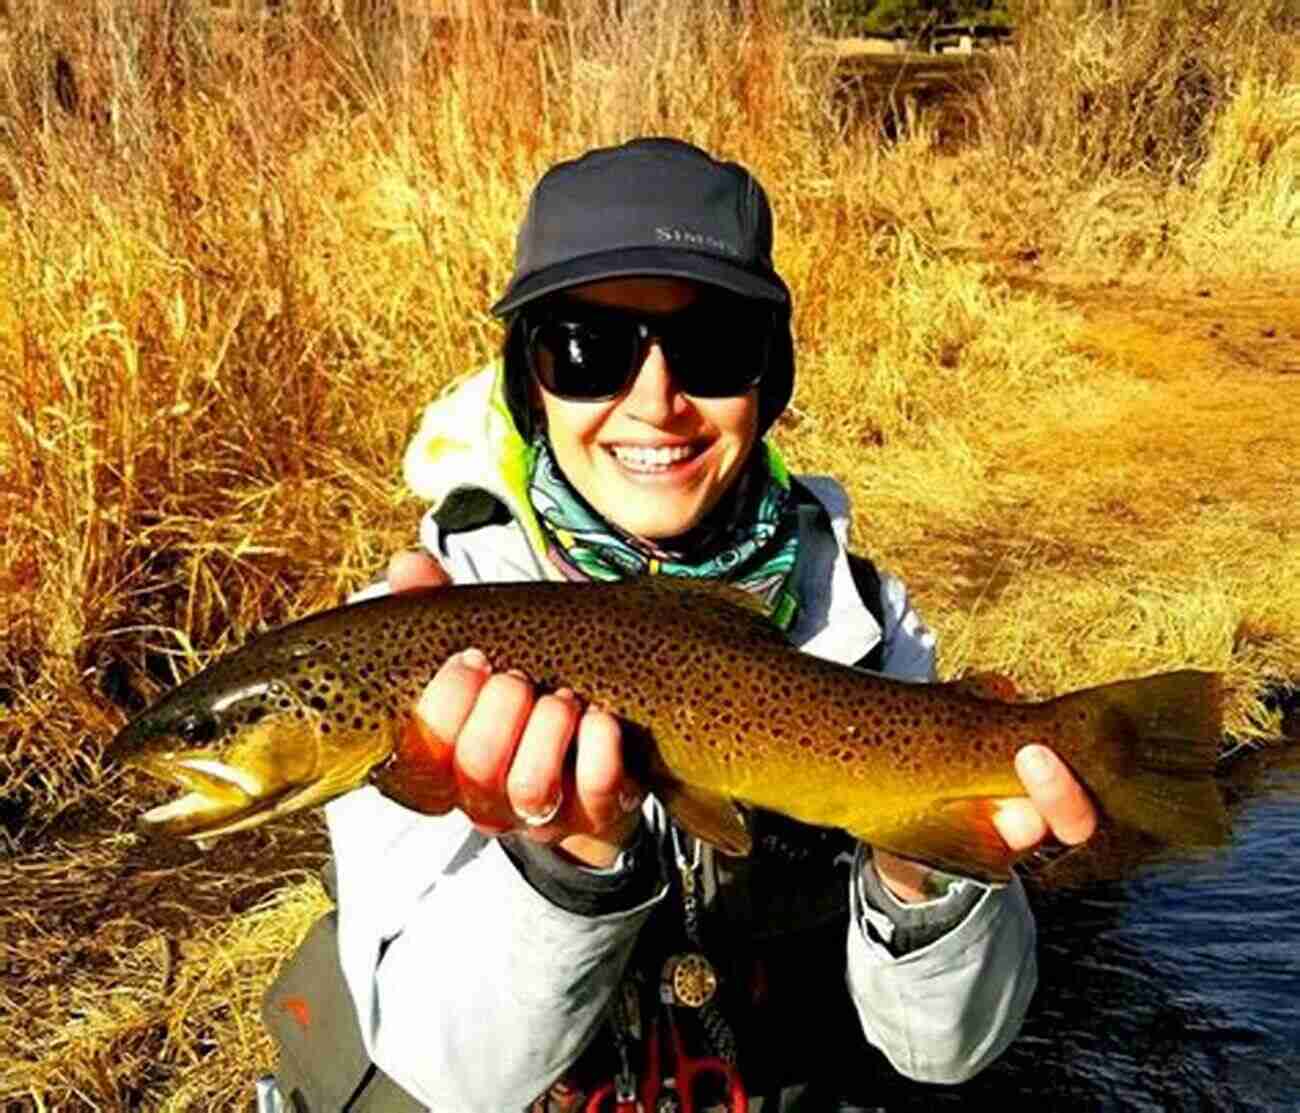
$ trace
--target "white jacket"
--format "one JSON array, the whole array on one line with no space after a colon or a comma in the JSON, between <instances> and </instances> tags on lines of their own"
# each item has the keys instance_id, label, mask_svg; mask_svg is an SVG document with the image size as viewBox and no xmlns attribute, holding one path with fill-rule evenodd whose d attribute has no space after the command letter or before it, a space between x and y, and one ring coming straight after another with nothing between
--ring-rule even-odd
<instances>
[{"instance_id":1,"label":"white jacket","mask_svg":"<svg viewBox=\"0 0 1300 1113\"><path fill-rule=\"evenodd\" d=\"M523 1109L570 1067L596 1033L640 931L668 890L657 881L636 906L593 916L561 907L527 879L516 852L475 832L462 812L422 818L364 787L329 804L327 814L337 867L340 957L370 1055L394 1080L438 1113L498 1113ZM846 985L864 1035L903 1074L922 1081L953 1083L970 1077L995 1058L1017 1034L1036 983L1035 927L1020 882L992 888L965 882L929 905L902 906L880 884L861 846L844 873ZM850 665L884 639L883 673L913 680L934 679L934 643L896 577L881 575L882 630L858 596L847 559L848 509L846 494L832 479L803 479L826 513L803 513L795 591L801 607L789 637L798 649ZM439 508L458 493L486 491L508 506L518 501L489 455L500 441L473 423L501 421L492 404L493 374L486 371L431 408L407 458L407 479ZM553 577L520 517L445 534L430 511L423 521L421 541L459 584ZM887 944L901 925L929 922L948 930L906 954ZM640 855L661 850L669 822L653 798L647 801ZM565 871L584 874L596 884L618 885L620 873L650 868L627 855L612 871L582 871L553 859L560 885ZM419 473L425 459L437 461L436 482Z\"/></svg>"}]
</instances>

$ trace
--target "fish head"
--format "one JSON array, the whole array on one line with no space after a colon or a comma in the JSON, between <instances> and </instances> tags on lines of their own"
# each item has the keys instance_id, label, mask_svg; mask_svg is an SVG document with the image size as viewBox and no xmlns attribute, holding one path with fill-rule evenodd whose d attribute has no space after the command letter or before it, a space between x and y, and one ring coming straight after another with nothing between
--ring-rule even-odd
<instances>
[{"instance_id":1,"label":"fish head","mask_svg":"<svg viewBox=\"0 0 1300 1113\"><path fill-rule=\"evenodd\" d=\"M350 711L347 678L319 659L293 662L296 668L251 668L267 664L237 653L183 683L124 726L105 754L106 762L134 767L183 790L176 799L145 812L140 821L147 832L173 837L206 838L258 825L271 817L323 802L362 783L370 769L391 752L391 740L375 730L349 731L341 720Z\"/></svg>"},{"instance_id":2,"label":"fish head","mask_svg":"<svg viewBox=\"0 0 1300 1113\"><path fill-rule=\"evenodd\" d=\"M285 687L277 681L264 679L232 684L213 683L215 677L203 672L172 691L125 726L107 750L106 762L136 767L183 790L178 798L144 813L141 824L151 832L180 837L202 837L229 829L229 825L274 807L275 802L310 777L317 763L315 735L304 708L290 698L288 708L279 707Z\"/></svg>"}]
</instances>

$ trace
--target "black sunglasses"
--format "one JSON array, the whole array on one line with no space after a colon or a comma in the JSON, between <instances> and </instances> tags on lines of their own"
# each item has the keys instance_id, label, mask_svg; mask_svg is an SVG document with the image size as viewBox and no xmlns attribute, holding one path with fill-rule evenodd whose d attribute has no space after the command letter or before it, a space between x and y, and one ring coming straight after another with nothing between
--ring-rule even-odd
<instances>
[{"instance_id":1,"label":"black sunglasses","mask_svg":"<svg viewBox=\"0 0 1300 1113\"><path fill-rule=\"evenodd\" d=\"M707 399L741 396L760 382L767 367L775 312L740 299L706 298L674 313L658 315L568 301L523 311L523 326L529 370L546 391L570 401L601 401L615 398L630 386L641 368L647 343L653 338L660 345L675 383L685 394Z\"/></svg>"}]
</instances>

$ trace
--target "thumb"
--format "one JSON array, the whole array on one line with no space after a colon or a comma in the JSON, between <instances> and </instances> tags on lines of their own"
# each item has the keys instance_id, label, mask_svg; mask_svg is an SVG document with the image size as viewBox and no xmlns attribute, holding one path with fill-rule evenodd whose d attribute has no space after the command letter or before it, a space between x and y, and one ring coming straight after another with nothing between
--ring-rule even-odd
<instances>
[{"instance_id":1,"label":"thumb","mask_svg":"<svg viewBox=\"0 0 1300 1113\"><path fill-rule=\"evenodd\" d=\"M387 580L393 592L401 592L420 588L442 586L450 583L450 577L438 562L423 550L398 551L391 557L387 571Z\"/></svg>"}]
</instances>

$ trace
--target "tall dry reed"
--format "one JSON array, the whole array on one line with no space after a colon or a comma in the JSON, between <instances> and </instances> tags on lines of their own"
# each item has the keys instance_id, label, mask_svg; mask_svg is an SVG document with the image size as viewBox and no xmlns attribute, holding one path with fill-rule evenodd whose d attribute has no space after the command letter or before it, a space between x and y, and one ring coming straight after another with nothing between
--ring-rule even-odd
<instances>
[{"instance_id":1,"label":"tall dry reed","mask_svg":"<svg viewBox=\"0 0 1300 1113\"><path fill-rule=\"evenodd\" d=\"M231 1107L270 1054L247 1011L285 949L322 906L314 885L276 874L288 851L273 841L219 859L219 870L255 893L297 881L266 914L223 895L217 865L202 873L202 900L162 925L119 901L100 945L74 895L151 892L172 874L147 869L127 887L133 786L105 779L98 754L129 708L263 625L337 601L414 538L419 506L401 487L397 461L419 410L440 388L494 355L500 332L485 310L509 275L513 233L529 186L548 163L637 134L674 133L751 165L773 192L779 265L794 287L801 373L794 405L776 433L796 465L838 473L860 508L855 540L909 578L943 638L946 670L1001 666L1040 692L1182 662L1230 670L1237 730L1269 731L1254 689L1266 679L1300 674L1300 600L1261 581L1293 559L1278 539L1294 526L1267 470L1234 483L1199 477L1222 501L1208 506L1185 495L1183 472L1142 469L1141 443L1125 439L1088 472L1073 465L1136 413L1163 414L1166 386L1101 358L1079 315L1006 283L996 265L1013 254L1071 268L1197 267L1248 229L1253 247L1241 265L1294 260L1296 71L1270 65L1263 26L1225 8L1224 34L1199 36L1184 4L1154 7L1176 56L1164 59L1130 16L1080 6L1074 37L1055 6L1041 6L998 72L966 145L955 150L923 114L889 144L845 107L829 62L777 1L727 5L581 0L552 23L520 21L517 7L485 3L432 29L427 53L394 63L353 7L286 6L287 14L238 21L196 2L12 0L0 58L0 830L29 882L0 914L0 965L26 974L0 984L0 1097L57 1106ZM1215 414L1184 443L1241 444L1243 431ZM1130 31L1149 71L1113 54ZM122 970L124 993L115 997L106 968Z\"/></svg>"},{"instance_id":2,"label":"tall dry reed","mask_svg":"<svg viewBox=\"0 0 1300 1113\"><path fill-rule=\"evenodd\" d=\"M1026 0L1017 49L997 53L979 107L982 156L992 156L1015 184L1008 218L1026 226L1024 239L1036 250L1077 265L1188 265L1212 268L1230 238L1262 231L1284 257L1250 254L1258 268L1294 266L1300 233L1294 208L1297 182L1294 41L1287 3L1271 0L1226 4L1213 0L1176 4L1154 0L1117 4L1104 0ZM1252 180L1230 190L1234 199L1224 206L1224 164ZM1045 214L1063 211L1072 219L1058 223Z\"/></svg>"}]
</instances>

